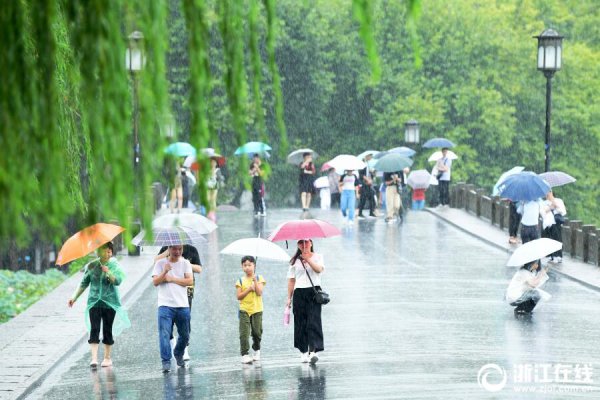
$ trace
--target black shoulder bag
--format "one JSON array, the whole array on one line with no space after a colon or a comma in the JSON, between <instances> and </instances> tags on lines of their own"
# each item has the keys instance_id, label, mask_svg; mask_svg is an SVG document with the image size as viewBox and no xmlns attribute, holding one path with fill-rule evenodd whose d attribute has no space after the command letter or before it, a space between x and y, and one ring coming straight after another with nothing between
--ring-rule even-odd
<instances>
[{"instance_id":1,"label":"black shoulder bag","mask_svg":"<svg viewBox=\"0 0 600 400\"><path fill-rule=\"evenodd\" d=\"M327 304L330 302L330 298L329 294L325 292L321 289L317 289L314 285L310 276L304 263L304 260L300 260L303 266L311 284L314 292L314 296L313 299L315 303L323 305Z\"/></svg>"}]
</instances>

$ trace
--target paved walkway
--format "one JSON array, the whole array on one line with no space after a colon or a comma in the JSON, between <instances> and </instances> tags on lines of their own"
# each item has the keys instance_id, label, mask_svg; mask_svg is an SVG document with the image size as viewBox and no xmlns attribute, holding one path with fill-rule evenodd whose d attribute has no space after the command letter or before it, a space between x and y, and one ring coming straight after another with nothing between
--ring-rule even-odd
<instances>
[{"instance_id":1,"label":"paved walkway","mask_svg":"<svg viewBox=\"0 0 600 400\"><path fill-rule=\"evenodd\" d=\"M446 208L438 208L426 209L431 213L454 226L498 248L512 253L518 246L509 244L507 232L472 214L460 209ZM574 259L566 254L561 264L552 264L551 270L588 287L592 289L600 291L600 269L596 266Z\"/></svg>"},{"instance_id":2,"label":"paved walkway","mask_svg":"<svg viewBox=\"0 0 600 400\"><path fill-rule=\"evenodd\" d=\"M86 295L85 293L71 310L65 304L75 290L81 278L81 274L76 274L19 316L0 326L0 400L24 398L41 382L60 361L65 359L87 339L87 333L83 318ZM402 231L409 231L417 238L438 233L441 227L429 224L425 230L409 223L399 231L388 225L384 229L381 221L357 222L355 238L352 230L345 229L343 237L328 241L327 246L333 246L330 253L343 255L347 250L348 241L352 241L352 248L361 249L364 260L378 266L378 273L386 272L397 275L401 270L374 256L394 248L395 244L402 246ZM508 243L506 232L464 211L455 209L428 209L430 213L469 234L507 252L514 250ZM143 254L139 257L122 256L121 263L128 276L120 290L124 304L128 309L138 301L149 284L143 282L149 275L153 253ZM600 269L566 257L563 264L552 268L558 273L600 291ZM419 258L422 250L407 246L401 248L404 257ZM430 264L428 257L421 263L409 263L417 271L427 271ZM331 343L335 348L337 343L336 339L345 343L348 330L336 338L332 332ZM363 233L378 232L373 242L364 242L361 238ZM495 277L499 293L504 290L506 277ZM342 288L332 284L336 280L331 280L328 289L337 290L338 297L343 297ZM231 237L223 238L225 243L242 232L237 232L241 227L233 227ZM377 304L399 305L389 301L389 297L383 296ZM338 307L345 306L343 301L329 306L328 312L333 312ZM571 322L564 326L582 326L583 321ZM360 275L356 285L364 285L365 279ZM369 354L382 354L384 348L378 348ZM231 363L238 370L238 361L236 356ZM455 249L457 244L447 243L447 249ZM464 296L453 292L453 298L458 300ZM395 260L399 260L400 254L388 255ZM276 315L274 324L280 324L280 316ZM366 326L377 326L377 321L373 320ZM222 312L225 316L235 304ZM352 265L351 260L344 260L344 265ZM289 213L278 218L292 218ZM136 370L130 376L138 376L140 371ZM132 344L138 340L132 333ZM420 217L416 213L413 218L418 222ZM568 309L564 315L574 315ZM430 310L426 315L429 321L431 314ZM387 339L381 339L380 343L387 343ZM385 242L387 247L378 249ZM483 280L487 288L490 282ZM558 303L554 306L568 307ZM498 307L506 308L502 302ZM348 348L340 344L339 349ZM348 256L357 257L356 253ZM377 287L377 294L382 288ZM408 262L402 258L401 263Z\"/></svg>"},{"instance_id":3,"label":"paved walkway","mask_svg":"<svg viewBox=\"0 0 600 400\"><path fill-rule=\"evenodd\" d=\"M50 293L12 320L0 325L0 400L24 398L27 391L48 374L54 365L69 354L80 343L88 338L83 315L87 299L87 292L83 294L71 309L67 307L67 302L80 283L82 276L81 272L71 277ZM124 270L127 278L120 287L121 298L125 305L133 304L141 292L135 291L138 284L149 276L153 255L143 254L139 257L130 257L119 253L120 263ZM148 285L140 285L143 289Z\"/></svg>"}]
</instances>

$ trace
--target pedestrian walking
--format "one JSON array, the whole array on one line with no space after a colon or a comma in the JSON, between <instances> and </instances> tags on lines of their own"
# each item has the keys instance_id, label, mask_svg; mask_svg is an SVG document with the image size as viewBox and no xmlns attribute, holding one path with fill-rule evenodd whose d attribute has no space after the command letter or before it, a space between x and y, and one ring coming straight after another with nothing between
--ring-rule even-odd
<instances>
[{"instance_id":1,"label":"pedestrian walking","mask_svg":"<svg viewBox=\"0 0 600 400\"><path fill-rule=\"evenodd\" d=\"M340 175L335 172L335 169L331 168L328 172L329 186L331 196L330 207L336 206L340 207L341 201L341 195L340 191L339 186Z\"/></svg>"},{"instance_id":2,"label":"pedestrian walking","mask_svg":"<svg viewBox=\"0 0 600 400\"><path fill-rule=\"evenodd\" d=\"M436 165L438 172L438 176L436 177L439 183L439 188L440 206L448 206L450 201L449 194L449 186L451 178L452 159L448 157L448 148L442 148L442 158L438 159Z\"/></svg>"},{"instance_id":3,"label":"pedestrian walking","mask_svg":"<svg viewBox=\"0 0 600 400\"><path fill-rule=\"evenodd\" d=\"M324 343L321 316L322 305L315 302L313 284L317 290L321 290L321 275L324 270L324 261L322 255L315 253L312 239L304 239L297 242L297 251L291 259L288 274L288 294L286 308L293 304L294 326L294 345L301 353L301 362L315 364L319 358L317 353L324 350Z\"/></svg>"},{"instance_id":4,"label":"pedestrian walking","mask_svg":"<svg viewBox=\"0 0 600 400\"><path fill-rule=\"evenodd\" d=\"M521 222L521 215L517 211L517 204L514 202L509 200L509 244L517 244L518 240L518 232L519 226Z\"/></svg>"},{"instance_id":5,"label":"pedestrian walking","mask_svg":"<svg viewBox=\"0 0 600 400\"><path fill-rule=\"evenodd\" d=\"M400 211L402 206L400 194L398 188L400 184L400 175L403 172L394 172L390 173L384 173L385 192L386 216L385 221L389 223L393 221L396 217L400 217Z\"/></svg>"},{"instance_id":6,"label":"pedestrian walking","mask_svg":"<svg viewBox=\"0 0 600 400\"><path fill-rule=\"evenodd\" d=\"M191 318L192 302L195 291L195 273L202 273L202 266L198 250L192 245L185 244L183 246L182 257L190 262L192 269L193 284L186 287L190 314L190 322ZM169 246L163 246L160 250L158 255L154 259L155 263L160 260L169 258ZM190 340L188 336L188 340L183 357L184 361L190 360L189 349L189 344ZM171 333L170 340L171 347L174 348L176 344L173 333ZM191 324L190 326L190 338L191 336Z\"/></svg>"},{"instance_id":7,"label":"pedestrian walking","mask_svg":"<svg viewBox=\"0 0 600 400\"><path fill-rule=\"evenodd\" d=\"M81 283L69 301L67 306L72 307L82 293L89 287L90 289L86 309L86 325L90 333L88 341L90 345L91 355L90 368L96 368L98 364L99 337L101 326L104 346L104 355L101 367L111 367L113 364L111 356L114 337L131 325L126 311L122 308L117 287L121 284L125 276L119 264L113 256L113 242L108 242L98 249L99 258L86 265ZM116 327L114 324L116 317L118 318Z\"/></svg>"},{"instance_id":8,"label":"pedestrian walking","mask_svg":"<svg viewBox=\"0 0 600 400\"><path fill-rule=\"evenodd\" d=\"M171 357L175 357L177 365L181 367L185 366L183 356L189 340L190 322L190 310L186 287L193 284L193 275L191 263L182 257L183 245L173 245L168 247L169 257L157 261L152 272L153 285L158 288L158 329L160 353L163 373L168 373L171 368ZM179 336L175 348L171 350L170 339L172 335L173 325L176 325Z\"/></svg>"},{"instance_id":9,"label":"pedestrian walking","mask_svg":"<svg viewBox=\"0 0 600 400\"><path fill-rule=\"evenodd\" d=\"M223 185L224 181L223 175L218 167L218 163L216 159L211 159L210 162L211 166L211 170L208 178L206 182L207 194L208 207L207 208L207 217L216 223L217 198L219 188Z\"/></svg>"},{"instance_id":10,"label":"pedestrian walking","mask_svg":"<svg viewBox=\"0 0 600 400\"><path fill-rule=\"evenodd\" d=\"M368 162L373 158L372 154L368 154L363 160L366 164L365 168L359 171L359 182L360 180L358 218L365 218L362 214L364 208L369 207L369 217L375 217L375 210L376 206L375 201L375 191L373 187L373 176L371 170L369 169Z\"/></svg>"},{"instance_id":11,"label":"pedestrian walking","mask_svg":"<svg viewBox=\"0 0 600 400\"><path fill-rule=\"evenodd\" d=\"M425 190L427 190L422 188L420 189L412 189L412 209L416 211L421 210L423 210L425 206Z\"/></svg>"},{"instance_id":12,"label":"pedestrian walking","mask_svg":"<svg viewBox=\"0 0 600 400\"><path fill-rule=\"evenodd\" d=\"M261 164L262 162L259 154L254 154L252 162L250 166L249 173L252 178L252 197L254 209L254 213L255 217L264 216L266 215L264 205L263 197L264 193L264 189L262 175L263 177L263 171L261 168Z\"/></svg>"},{"instance_id":13,"label":"pedestrian walking","mask_svg":"<svg viewBox=\"0 0 600 400\"><path fill-rule=\"evenodd\" d=\"M236 281L237 298L239 302L239 328L240 348L242 359L242 363L248 364L254 361L260 361L261 340L263 330L262 325L263 307L262 296L264 288L266 284L265 278L255 273L256 263L256 259L252 256L244 256L241 260L241 265L245 275ZM252 358L249 354L250 347L249 342L249 336L252 336L252 348L254 352Z\"/></svg>"},{"instance_id":14,"label":"pedestrian walking","mask_svg":"<svg viewBox=\"0 0 600 400\"><path fill-rule=\"evenodd\" d=\"M546 269L542 268L539 259L526 264L515 273L506 291L506 300L510 305L515 307L514 314L526 314L531 313L538 303L542 300L549 300L551 295L539 288L548 280Z\"/></svg>"},{"instance_id":15,"label":"pedestrian walking","mask_svg":"<svg viewBox=\"0 0 600 400\"><path fill-rule=\"evenodd\" d=\"M547 194L546 202L544 202L542 208L543 218L543 228L542 237L546 237L558 241L562 243L562 226L564 223L564 217L566 216L567 212L566 208L562 199L555 197L552 191ZM549 255L549 262L556 263L562 263L562 247L561 249Z\"/></svg>"},{"instance_id":16,"label":"pedestrian walking","mask_svg":"<svg viewBox=\"0 0 600 400\"><path fill-rule=\"evenodd\" d=\"M341 194L341 210L346 222L350 225L354 222L354 218L357 192L359 183L358 179L351 170L346 170L344 175L340 179L340 187L339 187Z\"/></svg>"},{"instance_id":17,"label":"pedestrian walking","mask_svg":"<svg viewBox=\"0 0 600 400\"><path fill-rule=\"evenodd\" d=\"M534 201L520 202L517 211L521 216L521 240L523 244L536 239L540 238L539 229L539 221L541 209L541 204L539 200Z\"/></svg>"},{"instance_id":18,"label":"pedestrian walking","mask_svg":"<svg viewBox=\"0 0 600 400\"><path fill-rule=\"evenodd\" d=\"M301 194L301 200L303 211L309 211L312 195L316 192L313 184L316 171L315 166L312 160L312 153L303 153L303 161L300 165L299 186L299 190Z\"/></svg>"},{"instance_id":19,"label":"pedestrian walking","mask_svg":"<svg viewBox=\"0 0 600 400\"><path fill-rule=\"evenodd\" d=\"M183 206L183 180L186 179L185 175L185 171L178 165L176 169L175 176L173 177L171 193L170 208L171 213L173 213L176 207L178 213L180 212Z\"/></svg>"}]
</instances>

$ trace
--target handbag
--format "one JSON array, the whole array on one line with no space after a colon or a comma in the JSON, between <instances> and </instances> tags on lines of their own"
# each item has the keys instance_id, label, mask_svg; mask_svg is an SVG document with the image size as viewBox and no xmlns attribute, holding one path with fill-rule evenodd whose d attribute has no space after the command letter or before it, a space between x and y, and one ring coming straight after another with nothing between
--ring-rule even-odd
<instances>
[{"instance_id":1,"label":"handbag","mask_svg":"<svg viewBox=\"0 0 600 400\"><path fill-rule=\"evenodd\" d=\"M564 224L565 220L564 216L561 214L555 213L557 214L554 214L555 223L558 224Z\"/></svg>"},{"instance_id":2,"label":"handbag","mask_svg":"<svg viewBox=\"0 0 600 400\"><path fill-rule=\"evenodd\" d=\"M306 273L308 277L314 292L314 294L313 299L315 303L323 305L328 304L330 301L330 295L321 289L318 289L315 287L309 274L304 263L304 260L300 260Z\"/></svg>"}]
</instances>

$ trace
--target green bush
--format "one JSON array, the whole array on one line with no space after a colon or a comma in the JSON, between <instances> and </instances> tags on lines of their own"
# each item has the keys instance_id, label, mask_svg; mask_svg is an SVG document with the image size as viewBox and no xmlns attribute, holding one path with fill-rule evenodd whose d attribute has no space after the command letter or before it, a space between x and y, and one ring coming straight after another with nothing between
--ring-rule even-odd
<instances>
[{"instance_id":1,"label":"green bush","mask_svg":"<svg viewBox=\"0 0 600 400\"><path fill-rule=\"evenodd\" d=\"M22 312L41 298L59 285L71 275L79 271L90 259L84 258L70 264L68 270L68 275L56 269L51 269L42 274L33 274L27 271L21 271L15 272L8 270L0 270L0 323L3 323Z\"/></svg>"}]
</instances>

